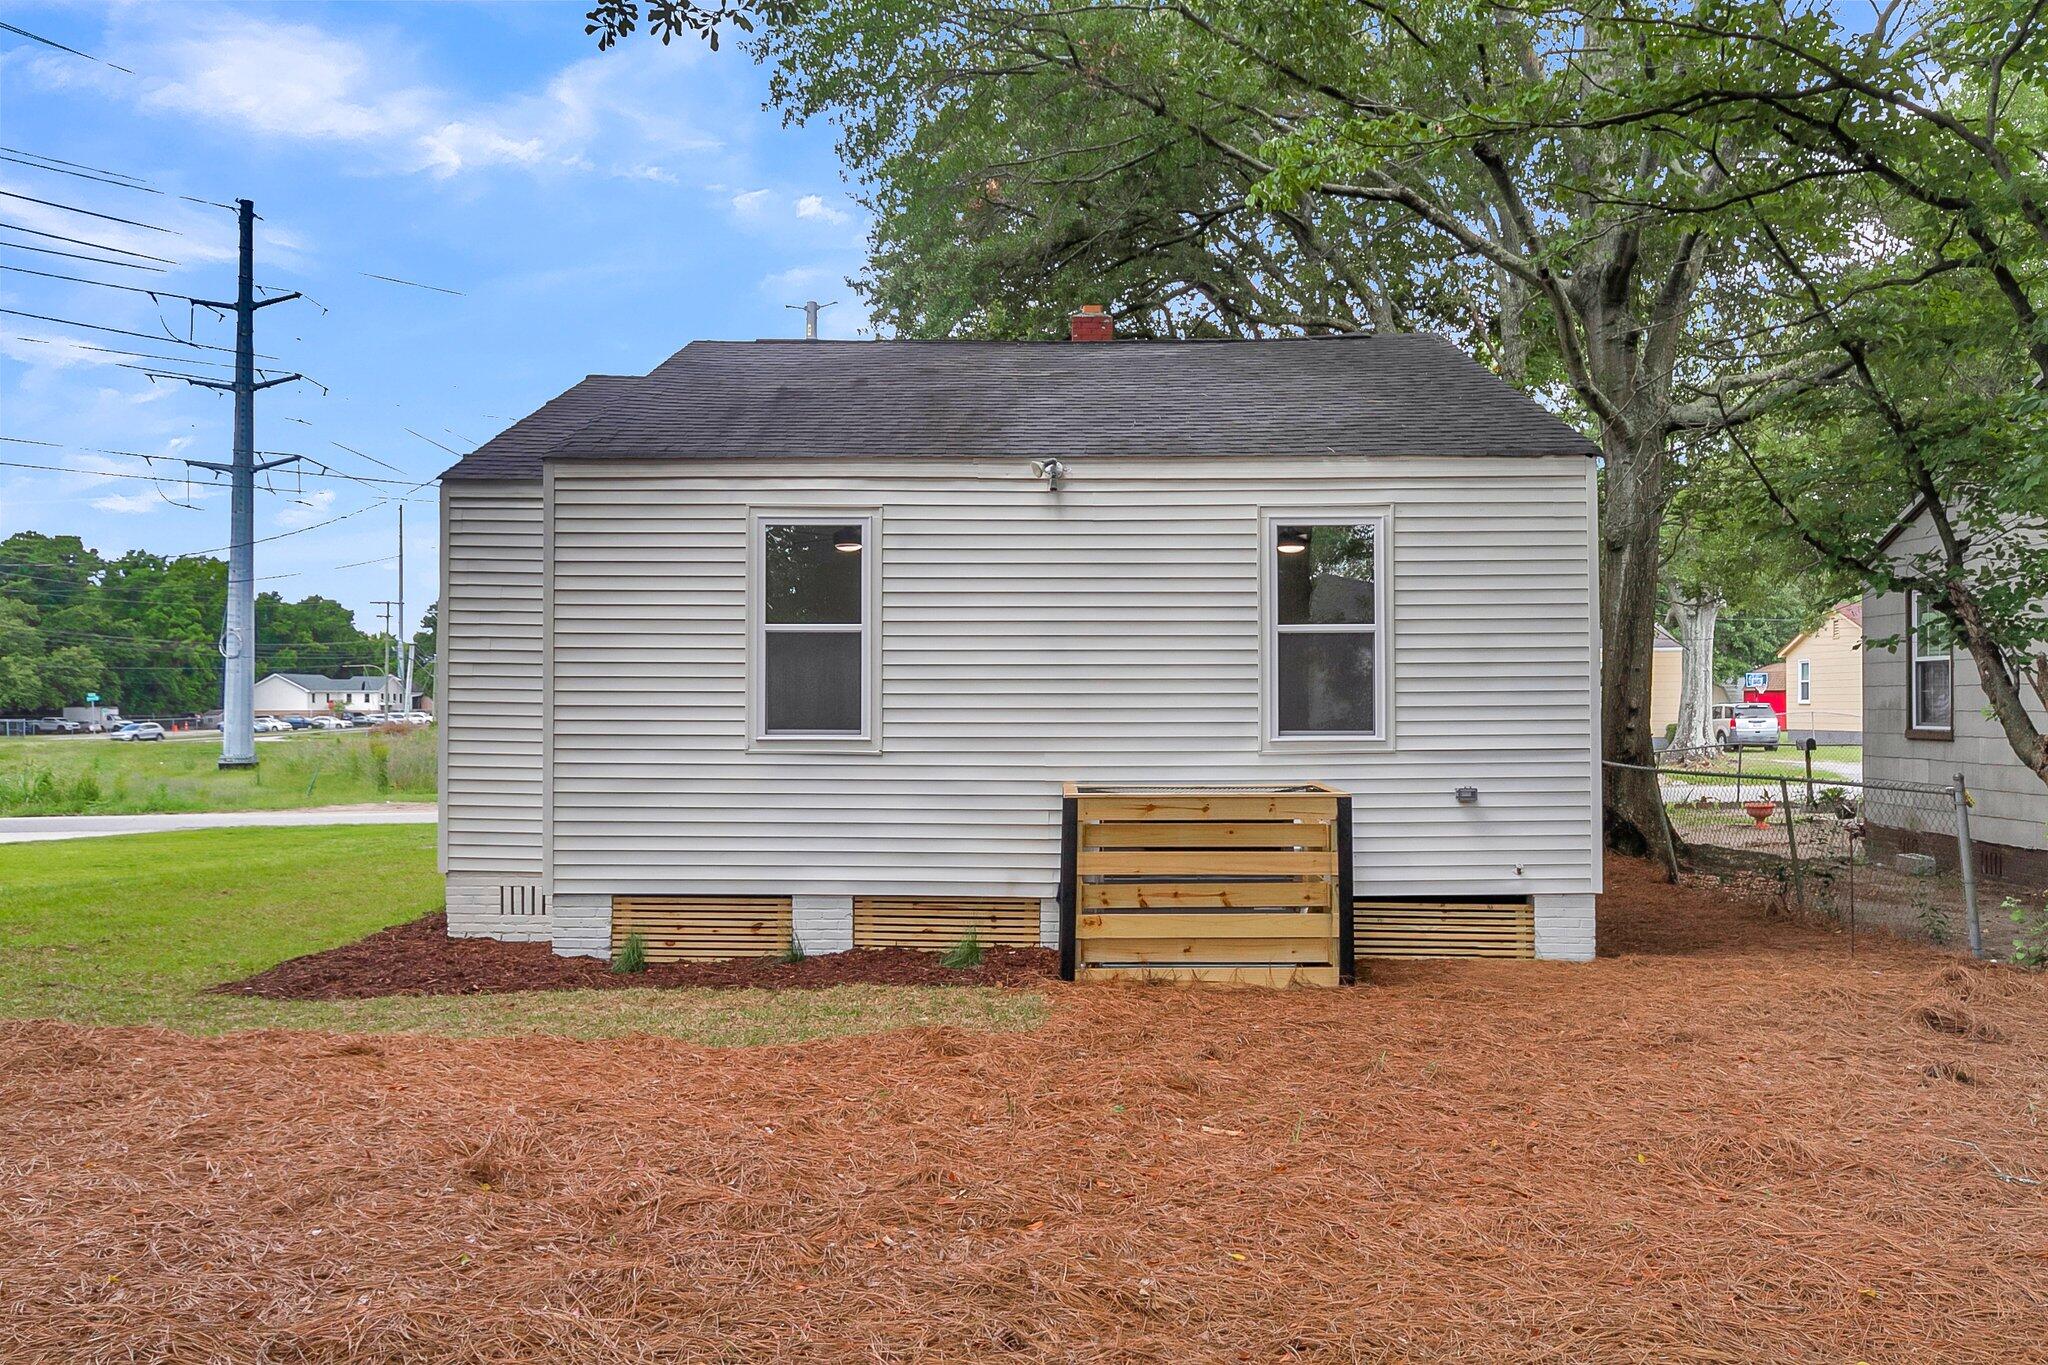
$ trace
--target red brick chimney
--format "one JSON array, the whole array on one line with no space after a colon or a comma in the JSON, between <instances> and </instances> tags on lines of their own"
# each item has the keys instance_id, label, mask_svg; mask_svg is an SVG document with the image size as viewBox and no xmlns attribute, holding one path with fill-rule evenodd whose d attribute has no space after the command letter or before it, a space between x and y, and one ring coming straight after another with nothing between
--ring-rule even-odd
<instances>
[{"instance_id":1,"label":"red brick chimney","mask_svg":"<svg viewBox=\"0 0 2048 1365\"><path fill-rule=\"evenodd\" d=\"M1114 340L1114 323L1101 304L1087 304L1070 317L1070 335L1073 342L1104 342Z\"/></svg>"}]
</instances>

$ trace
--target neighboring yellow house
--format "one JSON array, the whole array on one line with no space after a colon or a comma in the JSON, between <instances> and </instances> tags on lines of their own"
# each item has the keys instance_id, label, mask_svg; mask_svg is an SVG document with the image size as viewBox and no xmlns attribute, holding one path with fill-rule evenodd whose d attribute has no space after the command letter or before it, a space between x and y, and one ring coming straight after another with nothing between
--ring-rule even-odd
<instances>
[{"instance_id":1,"label":"neighboring yellow house","mask_svg":"<svg viewBox=\"0 0 2048 1365\"><path fill-rule=\"evenodd\" d=\"M1834 607L1813 631L1801 633L1778 652L1784 669L1784 724L1788 739L1815 738L1823 743L1861 743L1863 710L1862 602L1850 601Z\"/></svg>"},{"instance_id":2,"label":"neighboring yellow house","mask_svg":"<svg viewBox=\"0 0 2048 1365\"><path fill-rule=\"evenodd\" d=\"M1683 651L1679 641L1660 624L1655 629L1655 642L1650 690L1650 728L1654 744L1662 744L1668 731L1676 722L1680 705Z\"/></svg>"}]
</instances>

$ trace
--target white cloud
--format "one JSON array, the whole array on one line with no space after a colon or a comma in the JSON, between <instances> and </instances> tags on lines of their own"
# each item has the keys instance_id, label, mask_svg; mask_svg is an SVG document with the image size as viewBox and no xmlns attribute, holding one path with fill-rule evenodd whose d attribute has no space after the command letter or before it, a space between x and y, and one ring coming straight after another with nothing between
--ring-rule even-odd
<instances>
[{"instance_id":1,"label":"white cloud","mask_svg":"<svg viewBox=\"0 0 2048 1365\"><path fill-rule=\"evenodd\" d=\"M772 190L763 188L739 192L733 195L730 202L735 212L746 218L756 218L760 216L772 195Z\"/></svg>"},{"instance_id":2,"label":"white cloud","mask_svg":"<svg viewBox=\"0 0 2048 1365\"><path fill-rule=\"evenodd\" d=\"M694 45L633 44L572 62L533 90L497 99L474 99L438 83L414 63L400 34L357 40L308 23L231 15L195 22L191 8L177 7L175 27L145 23L135 66L153 74L140 79L139 102L146 108L218 122L279 142L338 143L359 149L371 170L449 177L493 166L590 172L668 183L676 179L662 160L717 151L724 141L677 113L673 86L678 70L700 59ZM132 96L137 84L107 86L109 94ZM53 83L74 82L74 75L56 74Z\"/></svg>"},{"instance_id":3,"label":"white cloud","mask_svg":"<svg viewBox=\"0 0 2048 1365\"><path fill-rule=\"evenodd\" d=\"M128 494L113 494L93 499L90 504L96 510L107 513L121 515L136 515L148 513L165 504L162 498L151 492Z\"/></svg>"},{"instance_id":4,"label":"white cloud","mask_svg":"<svg viewBox=\"0 0 2048 1365\"><path fill-rule=\"evenodd\" d=\"M327 518L336 499L335 493L329 489L307 493L276 513L274 520L277 525L284 528L299 528Z\"/></svg>"},{"instance_id":5,"label":"white cloud","mask_svg":"<svg viewBox=\"0 0 2048 1365\"><path fill-rule=\"evenodd\" d=\"M837 208L827 204L819 194L809 194L796 199L795 214L798 219L815 219L834 224L840 224L848 221L848 214Z\"/></svg>"}]
</instances>

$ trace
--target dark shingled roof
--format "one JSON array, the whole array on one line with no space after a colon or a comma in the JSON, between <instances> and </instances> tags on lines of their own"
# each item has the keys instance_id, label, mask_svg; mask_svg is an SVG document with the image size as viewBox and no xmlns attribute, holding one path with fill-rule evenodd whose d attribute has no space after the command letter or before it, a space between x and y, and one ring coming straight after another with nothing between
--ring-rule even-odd
<instances>
[{"instance_id":1,"label":"dark shingled roof","mask_svg":"<svg viewBox=\"0 0 2048 1365\"><path fill-rule=\"evenodd\" d=\"M1456 456L1595 455L1593 443L1438 336L1400 334L1369 337L1232 342L696 342L645 376L588 394L588 380L465 459L450 477L536 476L540 459L812 458L1103 456ZM490 475L471 469L490 452Z\"/></svg>"},{"instance_id":2,"label":"dark shingled roof","mask_svg":"<svg viewBox=\"0 0 2048 1365\"><path fill-rule=\"evenodd\" d=\"M540 476L542 458L555 450L563 439L625 395L632 386L647 383L643 377L631 376L591 375L481 445L441 475L442 479L534 479Z\"/></svg>"}]
</instances>

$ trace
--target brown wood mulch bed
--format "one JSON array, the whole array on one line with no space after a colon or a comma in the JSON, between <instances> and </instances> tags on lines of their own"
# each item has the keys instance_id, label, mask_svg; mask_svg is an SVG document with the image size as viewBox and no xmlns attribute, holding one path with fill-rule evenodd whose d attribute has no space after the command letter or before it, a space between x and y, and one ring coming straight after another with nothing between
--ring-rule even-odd
<instances>
[{"instance_id":1,"label":"brown wood mulch bed","mask_svg":"<svg viewBox=\"0 0 2048 1365\"><path fill-rule=\"evenodd\" d=\"M286 961L246 979L211 988L217 993L279 999L324 1000L404 995L470 995L542 990L709 987L813 990L848 984L947 986L1033 986L1057 979L1058 955L1049 949L988 947L979 966L953 969L940 963L941 954L908 949L867 949L813 956L794 962L765 957L720 961L652 964L639 973L613 973L604 961L556 956L548 944L448 938L445 915L437 913L372 934L351 944Z\"/></svg>"}]
</instances>

